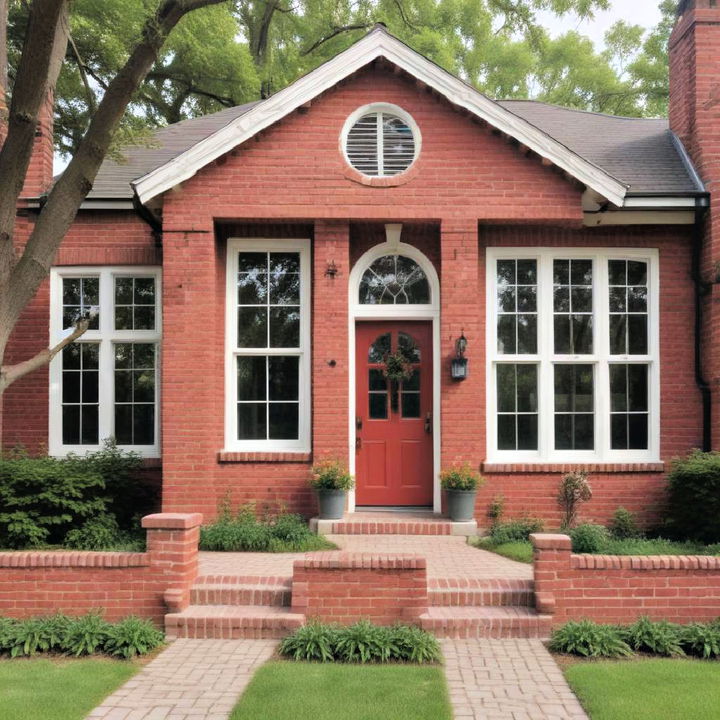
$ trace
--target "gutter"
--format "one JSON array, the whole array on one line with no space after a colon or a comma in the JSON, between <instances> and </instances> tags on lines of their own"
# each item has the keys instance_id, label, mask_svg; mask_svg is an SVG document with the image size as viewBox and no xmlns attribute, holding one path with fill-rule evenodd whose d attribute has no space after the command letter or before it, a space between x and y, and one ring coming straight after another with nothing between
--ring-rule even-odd
<instances>
[{"instance_id":1,"label":"gutter","mask_svg":"<svg viewBox=\"0 0 720 720\"><path fill-rule=\"evenodd\" d=\"M162 248L163 232L162 223L158 219L140 200L136 192L132 199L132 206L138 217L146 223L151 229L152 235L155 242L155 248Z\"/></svg>"}]
</instances>

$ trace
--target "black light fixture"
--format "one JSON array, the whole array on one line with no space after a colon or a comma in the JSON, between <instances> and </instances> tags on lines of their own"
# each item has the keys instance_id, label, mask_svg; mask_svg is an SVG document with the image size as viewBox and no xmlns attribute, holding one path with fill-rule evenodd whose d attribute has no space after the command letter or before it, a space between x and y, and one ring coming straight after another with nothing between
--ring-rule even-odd
<instances>
[{"instance_id":1,"label":"black light fixture","mask_svg":"<svg viewBox=\"0 0 720 720\"><path fill-rule=\"evenodd\" d=\"M467 348L467 340L464 335L464 331L461 330L461 335L456 341L455 347L456 353L456 357L452 359L451 372L452 379L461 381L467 379L469 371L467 358L463 357Z\"/></svg>"}]
</instances>

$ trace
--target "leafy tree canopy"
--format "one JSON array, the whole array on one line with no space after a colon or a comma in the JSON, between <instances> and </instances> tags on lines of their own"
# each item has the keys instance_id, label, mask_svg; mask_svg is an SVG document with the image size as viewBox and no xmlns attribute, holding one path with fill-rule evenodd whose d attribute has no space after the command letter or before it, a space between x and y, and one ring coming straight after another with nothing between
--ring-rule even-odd
<instances>
[{"instance_id":1,"label":"leafy tree canopy","mask_svg":"<svg viewBox=\"0 0 720 720\"><path fill-rule=\"evenodd\" d=\"M675 0L662 0L663 21L652 31L620 20L606 33L606 50L599 52L589 39L574 31L552 39L535 17L540 9L560 15L572 12L584 20L609 7L609 0L230 0L184 17L168 41L159 60L135 96L127 112L119 136L119 142L141 141L147 129L267 96L346 48L378 22L422 54L495 98L533 98L570 107L631 116L661 116L667 109L667 40L674 20ZM160 0L74 0L71 17L71 40L57 89L56 143L59 151L68 155L77 145L104 89L126 61L131 45L149 15L156 10ZM11 1L9 26L10 80L21 46L27 5L20 0Z\"/></svg>"}]
</instances>

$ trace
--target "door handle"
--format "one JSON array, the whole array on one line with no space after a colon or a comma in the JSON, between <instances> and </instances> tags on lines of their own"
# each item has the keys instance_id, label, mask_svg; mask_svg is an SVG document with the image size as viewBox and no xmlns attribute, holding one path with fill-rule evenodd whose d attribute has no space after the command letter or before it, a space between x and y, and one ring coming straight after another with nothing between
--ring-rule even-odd
<instances>
[{"instance_id":1,"label":"door handle","mask_svg":"<svg viewBox=\"0 0 720 720\"><path fill-rule=\"evenodd\" d=\"M360 451L362 444L362 440L360 436L357 436L356 439L355 444L356 450Z\"/></svg>"},{"instance_id":2,"label":"door handle","mask_svg":"<svg viewBox=\"0 0 720 720\"><path fill-rule=\"evenodd\" d=\"M424 429L426 433L430 434L432 431L432 416L430 412L428 412L424 423Z\"/></svg>"}]
</instances>

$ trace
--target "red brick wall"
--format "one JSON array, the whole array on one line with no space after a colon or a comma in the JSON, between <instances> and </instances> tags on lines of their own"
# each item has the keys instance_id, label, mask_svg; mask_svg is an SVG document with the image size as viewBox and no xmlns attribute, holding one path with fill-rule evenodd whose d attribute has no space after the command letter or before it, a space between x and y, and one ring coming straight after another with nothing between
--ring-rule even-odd
<instances>
[{"instance_id":1,"label":"red brick wall","mask_svg":"<svg viewBox=\"0 0 720 720\"><path fill-rule=\"evenodd\" d=\"M147 553L84 552L78 551L56 552L0 552L0 615L15 617L29 617L60 612L76 616L94 609L102 610L106 619L117 620L130 614L151 619L161 627L168 602L175 608L189 605L189 588L197 575L199 527L203 517L198 514L176 515L149 515L142 520L147 532Z\"/></svg>"},{"instance_id":2,"label":"red brick wall","mask_svg":"<svg viewBox=\"0 0 720 720\"><path fill-rule=\"evenodd\" d=\"M415 622L422 613L427 611L428 603L426 559L413 555L375 555L363 553L321 553L295 561L293 575L292 612L306 614L307 619L348 625L363 619L386 625L400 621Z\"/></svg>"},{"instance_id":3,"label":"red brick wall","mask_svg":"<svg viewBox=\"0 0 720 720\"><path fill-rule=\"evenodd\" d=\"M665 619L675 622L712 621L720 616L720 558L699 556L661 556L631 557L572 554L570 537L562 535L533 535L532 539L535 547L534 567L536 598L539 611L553 613L555 624L560 625L570 620L588 619L606 623L632 623L643 615L658 620Z\"/></svg>"}]
</instances>

